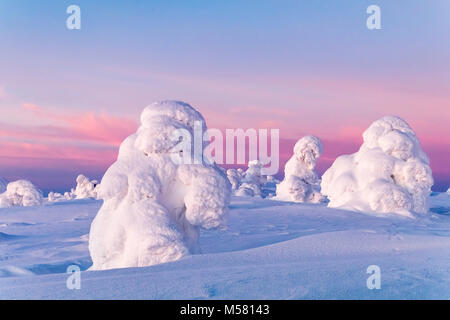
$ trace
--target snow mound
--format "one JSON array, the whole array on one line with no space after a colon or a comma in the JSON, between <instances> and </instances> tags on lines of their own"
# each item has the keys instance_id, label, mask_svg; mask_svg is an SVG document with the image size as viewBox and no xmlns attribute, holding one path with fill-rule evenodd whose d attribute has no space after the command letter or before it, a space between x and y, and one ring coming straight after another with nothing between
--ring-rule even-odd
<instances>
[{"instance_id":1,"label":"snow mound","mask_svg":"<svg viewBox=\"0 0 450 320\"><path fill-rule=\"evenodd\" d=\"M97 198L98 186L98 184L96 180L94 180L90 181L88 177L87 177L82 174L79 174L76 180L77 184L77 185L73 193L74 198L79 199L93 198Z\"/></svg>"},{"instance_id":2,"label":"snow mound","mask_svg":"<svg viewBox=\"0 0 450 320\"><path fill-rule=\"evenodd\" d=\"M92 269L103 269L148 266L176 260L190 253L199 252L198 241L200 228L210 229L224 226L231 190L231 186L223 172L213 164L186 164L182 162L183 154L173 150L181 140L172 138L175 129L184 129L193 134L194 122L199 121L205 129L205 121L200 113L186 103L174 101L164 101L154 103L143 110L141 117L141 124L136 133L126 138L121 144L117 161L109 167L102 180L98 191L99 198L105 200L90 228L89 249L93 262Z\"/></svg>"},{"instance_id":3,"label":"snow mound","mask_svg":"<svg viewBox=\"0 0 450 320\"><path fill-rule=\"evenodd\" d=\"M420 143L413 130L403 119L393 116L386 116L374 122L363 134L363 143L359 151L351 155L344 155L337 158L333 164L323 175L321 185L322 193L329 197L329 207L340 207L354 210L386 213L390 212L408 215L412 212L423 214L428 212L428 198L433 184L433 180L428 158L421 148Z\"/></svg>"},{"instance_id":4,"label":"snow mound","mask_svg":"<svg viewBox=\"0 0 450 320\"><path fill-rule=\"evenodd\" d=\"M248 162L248 168L245 172L241 181L240 187L236 190L235 195L239 196L258 197L262 197L262 190L266 183L266 177L262 175L261 171L263 166L259 160L253 160Z\"/></svg>"},{"instance_id":5,"label":"snow mound","mask_svg":"<svg viewBox=\"0 0 450 320\"><path fill-rule=\"evenodd\" d=\"M0 193L2 193L6 191L6 189L8 182L5 178L1 177L0 178Z\"/></svg>"},{"instance_id":6,"label":"snow mound","mask_svg":"<svg viewBox=\"0 0 450 320\"><path fill-rule=\"evenodd\" d=\"M43 200L42 192L33 185L30 181L24 180L19 180L14 182L10 182L7 186L6 191L0 195L0 207L25 206L34 206L42 204Z\"/></svg>"},{"instance_id":7,"label":"snow mound","mask_svg":"<svg viewBox=\"0 0 450 320\"><path fill-rule=\"evenodd\" d=\"M293 150L294 154L288 161L285 166L285 177L283 181L276 186L276 199L285 201L304 202L318 203L323 201L324 199L320 192L320 181L315 171L314 170L318 159L322 153L322 145L320 139L314 136L305 136L297 141Z\"/></svg>"}]
</instances>

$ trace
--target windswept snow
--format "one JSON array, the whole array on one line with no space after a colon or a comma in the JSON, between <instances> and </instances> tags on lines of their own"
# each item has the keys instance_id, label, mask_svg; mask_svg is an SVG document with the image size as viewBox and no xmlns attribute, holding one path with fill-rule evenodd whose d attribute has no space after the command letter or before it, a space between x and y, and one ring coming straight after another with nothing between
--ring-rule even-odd
<instances>
[{"instance_id":1,"label":"windswept snow","mask_svg":"<svg viewBox=\"0 0 450 320\"><path fill-rule=\"evenodd\" d=\"M193 134L194 122L198 121L206 128L202 115L186 103L174 101L156 102L143 110L141 117L141 124L136 133L125 139L121 145L117 161L108 169L103 178L99 190L99 197L105 201L91 226L89 247L93 262L92 270L126 267L147 266L177 260L190 253L198 252L198 240L200 228L209 229L224 226L230 194L230 185L224 174L215 165L197 164L183 164L183 154L173 151L179 141L172 138L175 129L183 129Z\"/></svg>"},{"instance_id":2,"label":"windswept snow","mask_svg":"<svg viewBox=\"0 0 450 320\"><path fill-rule=\"evenodd\" d=\"M0 207L25 206L34 206L42 204L43 200L42 192L33 185L30 181L24 180L20 180L8 183L5 193L0 194Z\"/></svg>"},{"instance_id":3,"label":"windswept snow","mask_svg":"<svg viewBox=\"0 0 450 320\"><path fill-rule=\"evenodd\" d=\"M314 170L318 159L322 153L322 145L320 139L314 136L305 136L297 141L293 149L294 154L288 161L285 166L285 178L276 188L276 199L285 201L304 202L318 203L323 201L324 199L320 192L320 181L315 171Z\"/></svg>"},{"instance_id":4,"label":"windswept snow","mask_svg":"<svg viewBox=\"0 0 450 320\"><path fill-rule=\"evenodd\" d=\"M428 158L421 148L419 141L414 132L406 122L400 118L392 116L386 116L374 122L363 134L364 143L356 154L339 156L330 168L322 175L321 192L330 199L329 206L364 211L372 211L385 213L394 212L407 215L411 212L424 214L428 212L428 199L433 181Z\"/></svg>"},{"instance_id":5,"label":"windswept snow","mask_svg":"<svg viewBox=\"0 0 450 320\"><path fill-rule=\"evenodd\" d=\"M81 272L81 290L70 290L65 286L69 275L65 273L68 266L75 264L86 270L92 265L87 244L90 225L102 203L98 200L75 200L59 203L50 203L40 207L17 207L0 209L0 299L275 299L450 299L450 195L443 193L431 197L431 213L411 219L394 214L375 215L329 208L322 204L290 203L257 198L232 197L227 230L202 230L199 245L203 253L187 256L177 261L150 267ZM378 265L381 270L381 290L369 290L366 285L369 265Z\"/></svg>"}]
</instances>

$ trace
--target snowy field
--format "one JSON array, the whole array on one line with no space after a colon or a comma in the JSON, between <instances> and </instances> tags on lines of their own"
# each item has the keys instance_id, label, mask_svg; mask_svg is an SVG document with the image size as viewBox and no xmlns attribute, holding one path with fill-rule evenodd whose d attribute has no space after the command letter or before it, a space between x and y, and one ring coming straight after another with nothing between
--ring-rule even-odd
<instances>
[{"instance_id":1,"label":"snowy field","mask_svg":"<svg viewBox=\"0 0 450 320\"><path fill-rule=\"evenodd\" d=\"M178 261L150 267L81 272L81 290L68 290L66 268L73 263L85 270L92 265L88 249L88 234L91 223L103 202L96 200L75 200L46 204L41 207L17 207L0 209L0 299L450 299L450 194L441 193L431 196L431 212L424 217L410 218L394 215L377 216L328 208L323 204L300 204L255 198L233 197L231 204L227 230L201 231L200 243L202 253L186 257ZM381 267L381 290L369 290L366 285L367 269L371 264Z\"/></svg>"}]
</instances>

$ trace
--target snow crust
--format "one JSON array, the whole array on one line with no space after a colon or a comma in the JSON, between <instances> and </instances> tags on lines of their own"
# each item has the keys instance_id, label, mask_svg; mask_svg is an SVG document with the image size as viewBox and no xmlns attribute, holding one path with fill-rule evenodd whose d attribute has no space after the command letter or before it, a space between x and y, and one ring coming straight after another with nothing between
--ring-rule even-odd
<instances>
[{"instance_id":1,"label":"snow crust","mask_svg":"<svg viewBox=\"0 0 450 320\"><path fill-rule=\"evenodd\" d=\"M101 182L98 195L104 202L91 226L89 248L93 263L92 269L106 269L124 267L148 266L176 260L190 253L199 252L198 241L200 228L209 229L225 226L228 205L231 191L231 186L226 177L214 164L185 164L182 160L183 154L175 148L180 141L172 139L174 130L183 129L193 134L194 122L198 121L206 128L205 120L199 112L186 103L175 101L163 101L154 103L144 109L141 115L141 124L136 133L126 138L121 144L117 161L109 167Z\"/></svg>"},{"instance_id":2,"label":"snow crust","mask_svg":"<svg viewBox=\"0 0 450 320\"><path fill-rule=\"evenodd\" d=\"M30 181L26 180L20 180L8 183L7 187L5 192L0 195L0 207L27 206L36 206L42 204L43 200L42 192L33 185Z\"/></svg>"},{"instance_id":3,"label":"snow crust","mask_svg":"<svg viewBox=\"0 0 450 320\"><path fill-rule=\"evenodd\" d=\"M344 155L337 158L330 168L326 171L322 177L321 189L323 194L327 196L330 201L328 206L363 211L372 211L384 213L391 212L408 215L413 212L423 214L428 213L428 200L433 180L428 158L421 148L420 143L413 130L403 119L393 116L386 116L373 123L363 134L363 143L358 152L351 155Z\"/></svg>"},{"instance_id":4,"label":"snow crust","mask_svg":"<svg viewBox=\"0 0 450 320\"><path fill-rule=\"evenodd\" d=\"M285 177L283 181L276 186L276 199L286 201L303 202L318 203L323 201L324 199L320 192L320 181L315 171L316 162L322 153L322 144L319 138L309 135L298 140L293 149L294 154L288 161L285 166Z\"/></svg>"}]
</instances>

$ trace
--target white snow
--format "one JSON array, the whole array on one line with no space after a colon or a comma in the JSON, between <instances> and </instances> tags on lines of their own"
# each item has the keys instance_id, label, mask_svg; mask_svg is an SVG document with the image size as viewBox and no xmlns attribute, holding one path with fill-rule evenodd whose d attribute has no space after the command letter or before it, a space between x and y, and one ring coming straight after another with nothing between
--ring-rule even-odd
<instances>
[{"instance_id":1,"label":"white snow","mask_svg":"<svg viewBox=\"0 0 450 320\"><path fill-rule=\"evenodd\" d=\"M42 204L43 200L42 192L33 185L30 181L26 180L19 180L12 182L8 183L5 193L0 194L0 207L23 206L34 206Z\"/></svg>"},{"instance_id":2,"label":"white snow","mask_svg":"<svg viewBox=\"0 0 450 320\"><path fill-rule=\"evenodd\" d=\"M199 243L203 253L187 256L177 261L150 267L81 272L81 290L68 290L65 285L69 275L65 273L68 266L76 264L86 271L92 264L88 248L89 227L103 201L89 199L52 203L39 207L17 207L0 209L0 299L403 299L450 299L450 195L442 193L431 197L431 213L411 219L394 214L375 215L329 208L322 204L290 203L257 198L232 197L227 229L201 231ZM369 265L378 265L381 270L381 290L369 290L366 286Z\"/></svg>"},{"instance_id":3,"label":"white snow","mask_svg":"<svg viewBox=\"0 0 450 320\"><path fill-rule=\"evenodd\" d=\"M320 139L314 136L305 136L297 141L293 150L294 154L288 161L285 166L285 177L283 181L276 186L276 199L285 201L304 202L318 203L323 201L324 199L320 192L320 181L315 171L314 170L318 159L322 153L322 145Z\"/></svg>"},{"instance_id":4,"label":"white snow","mask_svg":"<svg viewBox=\"0 0 450 320\"><path fill-rule=\"evenodd\" d=\"M374 122L363 134L364 141L359 151L351 155L344 155L337 158L333 164L322 176L321 191L330 201L328 206L364 211L372 211L385 213L392 212L407 215L414 213L424 214L428 212L428 199L433 181L428 158L422 150L419 141L414 132L406 122L400 118L392 116L386 116Z\"/></svg>"},{"instance_id":5,"label":"white snow","mask_svg":"<svg viewBox=\"0 0 450 320\"><path fill-rule=\"evenodd\" d=\"M202 115L186 103L174 101L162 101L153 104L145 108L141 116L141 124L136 133L125 139L121 145L117 161L107 170L100 184L99 196L104 202L92 224L90 234L89 247L93 262L92 270L154 265L179 259L191 253L199 252L198 241L200 228L209 229L224 226L225 222L231 187L225 175L215 165L197 164L185 164L181 161L183 155L172 150L180 142L171 138L175 129L184 129L193 134L194 122L198 121L206 128Z\"/></svg>"}]
</instances>

